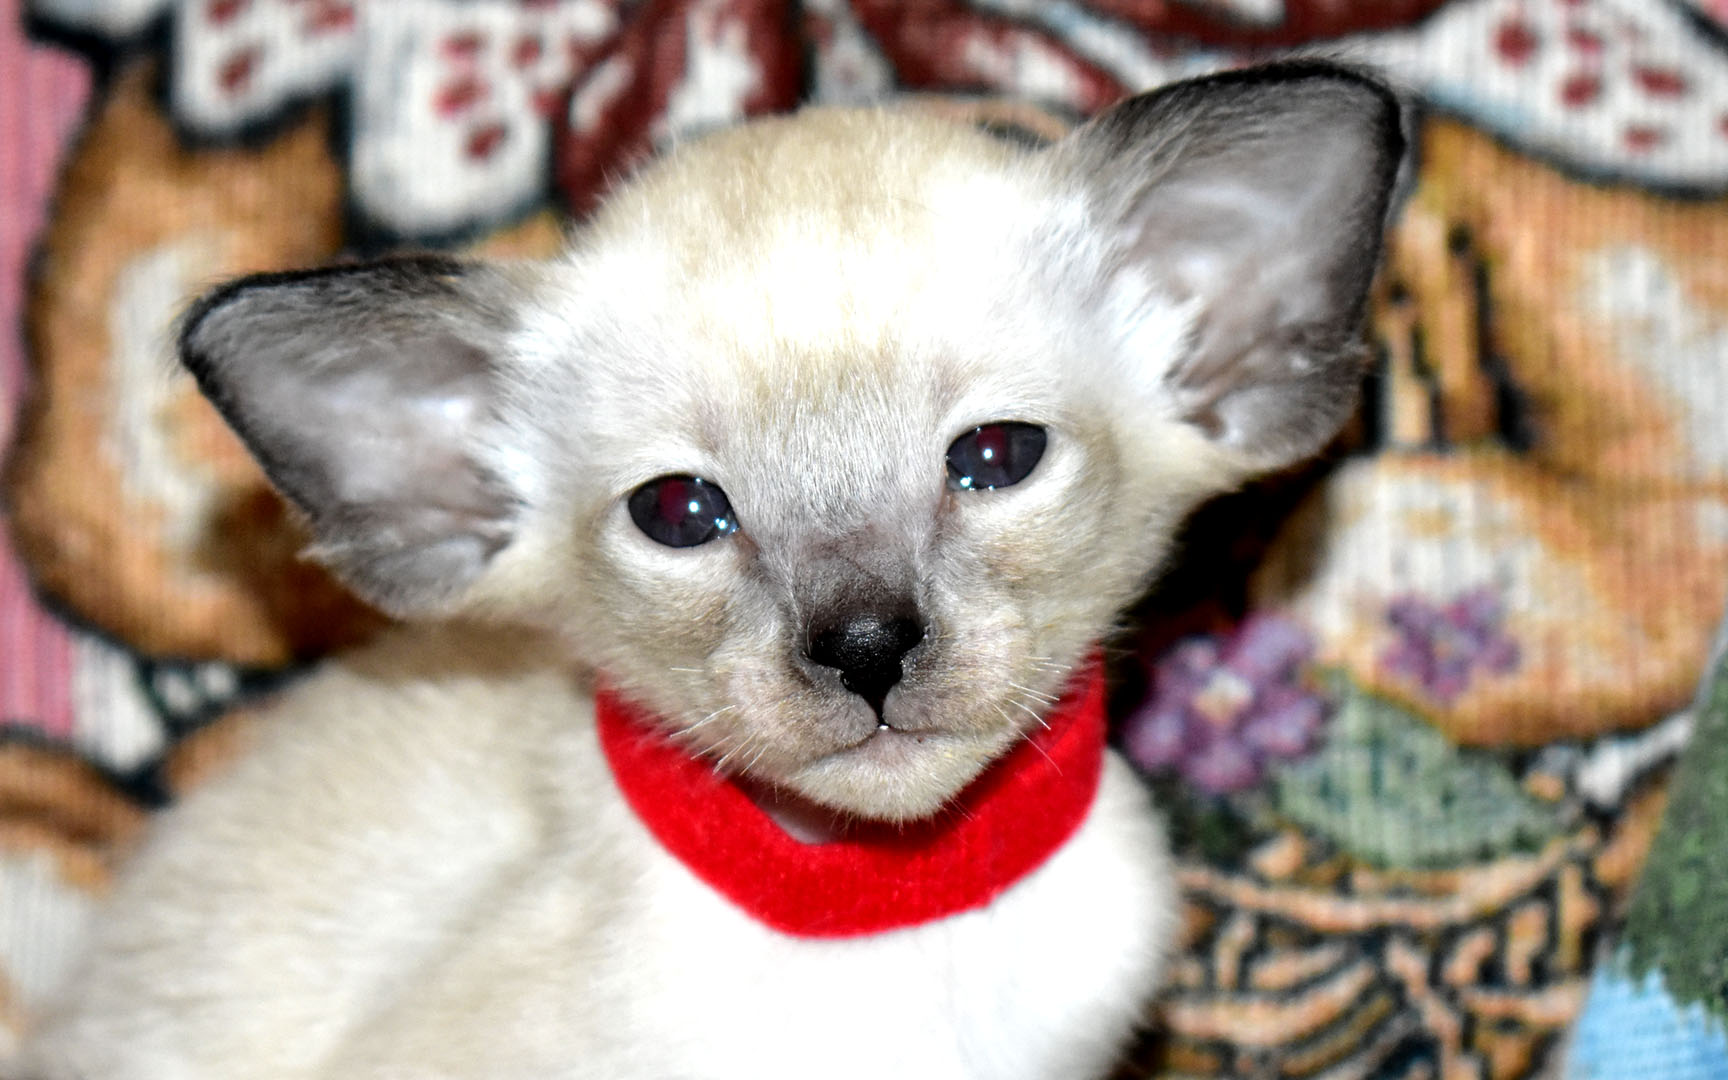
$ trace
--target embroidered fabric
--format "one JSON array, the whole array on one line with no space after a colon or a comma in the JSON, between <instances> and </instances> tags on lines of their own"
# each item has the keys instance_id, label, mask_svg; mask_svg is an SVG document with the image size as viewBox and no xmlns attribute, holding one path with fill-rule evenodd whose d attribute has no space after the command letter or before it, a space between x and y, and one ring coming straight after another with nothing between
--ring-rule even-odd
<instances>
[{"instance_id":1,"label":"embroidered fabric","mask_svg":"<svg viewBox=\"0 0 1728 1080\"><path fill-rule=\"evenodd\" d=\"M1594 176L1660 187L1720 191L1728 181L1728 66L1698 25L1721 14L1721 0L1202 0L1173 5L1097 0L1056 5L954 0L910 7L881 0L677 0L645 5L606 0L28 0L33 18L119 47L164 49L169 107L182 130L206 141L245 140L307 100L336 99L346 116L345 160L355 218L386 235L422 239L460 235L517 216L551 198L579 215L593 206L609 177L680 138L808 101L842 105L908 91L980 92L1041 103L1085 116L1128 93L1293 46L1325 41L1328 52L1381 66L1427 103L1468 118L1502 138Z\"/></svg>"}]
</instances>

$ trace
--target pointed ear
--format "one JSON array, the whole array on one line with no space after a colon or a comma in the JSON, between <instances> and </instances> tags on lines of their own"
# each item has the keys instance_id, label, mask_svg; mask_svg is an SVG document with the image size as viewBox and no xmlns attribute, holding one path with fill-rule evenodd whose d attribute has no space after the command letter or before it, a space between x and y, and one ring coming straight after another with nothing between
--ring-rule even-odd
<instances>
[{"instance_id":1,"label":"pointed ear","mask_svg":"<svg viewBox=\"0 0 1728 1080\"><path fill-rule=\"evenodd\" d=\"M1126 101L1081 128L1050 151L1062 182L1084 188L1093 228L1102 229L1109 254L1102 284L1129 320L1118 336L1134 352L1135 325L1161 310L1187 318L1186 334L1178 353L1126 357L1182 420L1195 425L1252 472L1282 467L1318 450L1350 415L1361 374L1360 323L1404 149L1399 100L1381 82L1353 69L1316 62L1289 62L1179 83Z\"/></svg>"},{"instance_id":2,"label":"pointed ear","mask_svg":"<svg viewBox=\"0 0 1728 1080\"><path fill-rule=\"evenodd\" d=\"M308 518L316 543L309 554L330 567L363 597L395 615L431 609L454 598L512 538L517 496L481 462L495 419L499 369L519 292L503 270L433 256L294 273L258 275L229 284L196 303L183 322L180 354L202 389L256 456L271 481Z\"/></svg>"}]
</instances>

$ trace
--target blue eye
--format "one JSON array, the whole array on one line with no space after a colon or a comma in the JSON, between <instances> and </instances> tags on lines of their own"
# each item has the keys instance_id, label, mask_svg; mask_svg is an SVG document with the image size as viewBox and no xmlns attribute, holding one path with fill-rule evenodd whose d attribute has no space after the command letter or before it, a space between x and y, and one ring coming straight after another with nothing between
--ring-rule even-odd
<instances>
[{"instance_id":1,"label":"blue eye","mask_svg":"<svg viewBox=\"0 0 1728 1080\"><path fill-rule=\"evenodd\" d=\"M949 486L962 490L980 490L1011 486L1024 480L1038 464L1047 446L1047 434L1042 427L1020 422L1004 421L981 426L955 440L948 450L946 457Z\"/></svg>"},{"instance_id":2,"label":"blue eye","mask_svg":"<svg viewBox=\"0 0 1728 1080\"><path fill-rule=\"evenodd\" d=\"M684 474L657 478L643 485L630 495L627 504L632 520L645 535L663 545L679 548L697 546L737 531L737 522L726 496L719 487L699 478Z\"/></svg>"}]
</instances>

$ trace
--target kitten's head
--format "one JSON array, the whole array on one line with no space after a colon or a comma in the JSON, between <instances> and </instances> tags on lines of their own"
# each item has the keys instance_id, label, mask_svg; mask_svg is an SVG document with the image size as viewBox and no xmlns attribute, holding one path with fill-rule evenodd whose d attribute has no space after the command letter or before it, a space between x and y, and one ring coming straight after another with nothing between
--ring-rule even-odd
<instances>
[{"instance_id":1,"label":"kitten's head","mask_svg":"<svg viewBox=\"0 0 1728 1080\"><path fill-rule=\"evenodd\" d=\"M479 265L431 257L243 280L201 301L186 322L182 350L192 372L314 529L315 552L365 597L400 615L478 613L555 627L618 688L655 709L693 747L822 805L868 817L903 820L932 812L1024 733L1158 566L1179 520L1199 499L1319 449L1349 412L1360 373L1356 335L1402 150L1398 104L1376 81L1322 64L1290 64L1183 83L1127 101L1050 148L1026 151L945 121L901 111L814 111L730 131L681 148L634 180L548 265Z\"/></svg>"}]
</instances>

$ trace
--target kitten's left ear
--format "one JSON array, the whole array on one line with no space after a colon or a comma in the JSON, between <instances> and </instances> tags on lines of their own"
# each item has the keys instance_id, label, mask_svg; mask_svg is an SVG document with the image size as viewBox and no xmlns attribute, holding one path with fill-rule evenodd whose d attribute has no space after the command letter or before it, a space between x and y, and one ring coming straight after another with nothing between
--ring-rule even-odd
<instances>
[{"instance_id":1,"label":"kitten's left ear","mask_svg":"<svg viewBox=\"0 0 1728 1080\"><path fill-rule=\"evenodd\" d=\"M1281 467L1317 451L1350 414L1361 375L1360 323L1405 145L1399 101L1382 83L1353 69L1317 62L1289 62L1178 83L1119 104L1052 148L1050 162L1063 182L1084 190L1092 228L1101 231L1108 251L1100 285L1127 322L1117 328L1127 351L1157 354L1125 358L1157 383L1159 399L1178 419L1198 427L1250 473ZM1188 318L1183 344L1171 358L1168 334L1138 333L1148 320Z\"/></svg>"}]
</instances>

